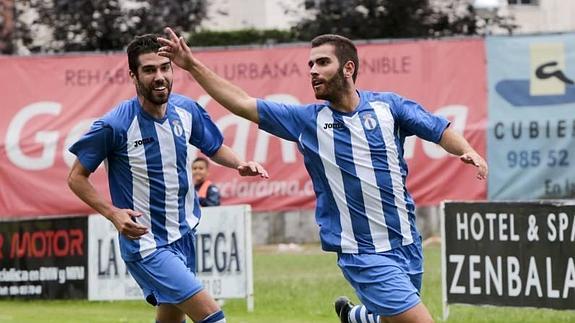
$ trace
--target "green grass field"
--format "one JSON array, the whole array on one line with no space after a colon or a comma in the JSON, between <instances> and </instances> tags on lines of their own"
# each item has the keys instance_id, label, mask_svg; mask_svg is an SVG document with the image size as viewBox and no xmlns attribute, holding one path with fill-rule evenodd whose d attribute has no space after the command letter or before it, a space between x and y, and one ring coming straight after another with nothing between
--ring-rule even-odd
<instances>
[{"instance_id":1,"label":"green grass field","mask_svg":"<svg viewBox=\"0 0 575 323\"><path fill-rule=\"evenodd\" d=\"M278 253L272 247L258 248L254 251L255 312L247 313L245 300L227 300L224 306L227 321L233 323L338 323L331 304L337 296L345 294L357 299L341 275L335 263L335 254L321 252L318 246L307 246L303 252L293 253ZM154 322L154 309L143 301L96 302L78 301L0 301L0 322L30 323L43 322L75 323L82 322L102 323L107 322ZM463 306L450 306L449 322L575 322L575 312L534 309ZM440 250L439 245L425 248L426 264L426 273L424 277L423 298L435 319L439 322L442 314L441 295L441 279Z\"/></svg>"}]
</instances>

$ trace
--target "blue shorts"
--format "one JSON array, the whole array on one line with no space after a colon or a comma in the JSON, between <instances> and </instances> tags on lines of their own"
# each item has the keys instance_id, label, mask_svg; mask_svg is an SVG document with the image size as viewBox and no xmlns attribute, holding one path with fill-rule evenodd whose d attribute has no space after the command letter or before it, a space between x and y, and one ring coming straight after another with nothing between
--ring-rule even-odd
<instances>
[{"instance_id":1,"label":"blue shorts","mask_svg":"<svg viewBox=\"0 0 575 323\"><path fill-rule=\"evenodd\" d=\"M338 264L345 277L355 290L358 297L367 310L375 314L385 316L392 316L400 314L406 311L420 303L420 291L422 282L423 266L423 255L420 242L416 242L409 245L396 248L386 252L375 254L338 254Z\"/></svg>"},{"instance_id":2,"label":"blue shorts","mask_svg":"<svg viewBox=\"0 0 575 323\"><path fill-rule=\"evenodd\" d=\"M191 232L171 244L160 248L153 253L142 260L130 262L126 262L127 269L134 278L142 290L147 302L153 305L164 304L179 304L197 293L203 289L201 282L196 276L195 271L195 235Z\"/></svg>"}]
</instances>

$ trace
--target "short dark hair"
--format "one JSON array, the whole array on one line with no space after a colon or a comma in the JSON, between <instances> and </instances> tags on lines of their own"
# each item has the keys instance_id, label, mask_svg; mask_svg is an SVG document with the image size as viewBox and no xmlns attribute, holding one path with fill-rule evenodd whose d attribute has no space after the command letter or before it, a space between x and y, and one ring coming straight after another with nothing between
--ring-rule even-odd
<instances>
[{"instance_id":1,"label":"short dark hair","mask_svg":"<svg viewBox=\"0 0 575 323\"><path fill-rule=\"evenodd\" d=\"M200 157L195 158L193 162L191 163L193 164L197 162L203 162L205 163L207 168L209 168L209 164L208 159L205 158L200 156Z\"/></svg>"},{"instance_id":2,"label":"short dark hair","mask_svg":"<svg viewBox=\"0 0 575 323\"><path fill-rule=\"evenodd\" d=\"M313 48L318 47L325 44L332 44L335 48L335 54L340 62L342 67L346 62L351 61L355 64L355 70L352 76L354 83L356 80L359 68L359 61L356 47L352 41L346 37L334 34L324 34L318 36L311 40L311 47Z\"/></svg>"},{"instance_id":3,"label":"short dark hair","mask_svg":"<svg viewBox=\"0 0 575 323\"><path fill-rule=\"evenodd\" d=\"M153 53L157 52L161 46L157 39L160 36L156 34L144 34L146 35L137 36L128 44L127 48L127 52L129 68L131 72L137 75L137 71L140 64L139 60L139 56L142 54Z\"/></svg>"}]
</instances>

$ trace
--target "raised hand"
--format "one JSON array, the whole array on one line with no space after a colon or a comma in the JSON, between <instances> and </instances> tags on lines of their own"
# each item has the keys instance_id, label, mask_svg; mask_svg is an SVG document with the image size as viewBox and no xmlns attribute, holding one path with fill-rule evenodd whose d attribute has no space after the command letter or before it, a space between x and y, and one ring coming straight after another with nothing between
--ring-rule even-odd
<instances>
[{"instance_id":1,"label":"raised hand","mask_svg":"<svg viewBox=\"0 0 575 323\"><path fill-rule=\"evenodd\" d=\"M173 63L182 68L187 70L192 66L194 57L190 48L187 44L183 37L178 37L174 31L170 27L166 27L165 30L168 38L158 37L158 40L163 46L159 48L158 55L166 57L170 59Z\"/></svg>"},{"instance_id":2,"label":"raised hand","mask_svg":"<svg viewBox=\"0 0 575 323\"><path fill-rule=\"evenodd\" d=\"M269 176L266 170L259 163L252 161L248 161L250 162L245 162L239 165L237 168L238 171L241 176L256 176L258 175L263 178L269 178Z\"/></svg>"}]
</instances>

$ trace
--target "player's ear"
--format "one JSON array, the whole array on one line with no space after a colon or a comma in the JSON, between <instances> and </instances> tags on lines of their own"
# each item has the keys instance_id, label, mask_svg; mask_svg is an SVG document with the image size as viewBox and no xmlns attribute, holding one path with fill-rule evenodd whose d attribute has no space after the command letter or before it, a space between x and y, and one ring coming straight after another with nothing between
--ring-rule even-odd
<instances>
[{"instance_id":1,"label":"player's ear","mask_svg":"<svg viewBox=\"0 0 575 323\"><path fill-rule=\"evenodd\" d=\"M135 85L137 82L137 75L130 70L129 71L129 75Z\"/></svg>"},{"instance_id":2,"label":"player's ear","mask_svg":"<svg viewBox=\"0 0 575 323\"><path fill-rule=\"evenodd\" d=\"M344 65L343 71L346 78L351 78L353 75L356 68L355 64L353 61L349 60Z\"/></svg>"}]
</instances>

